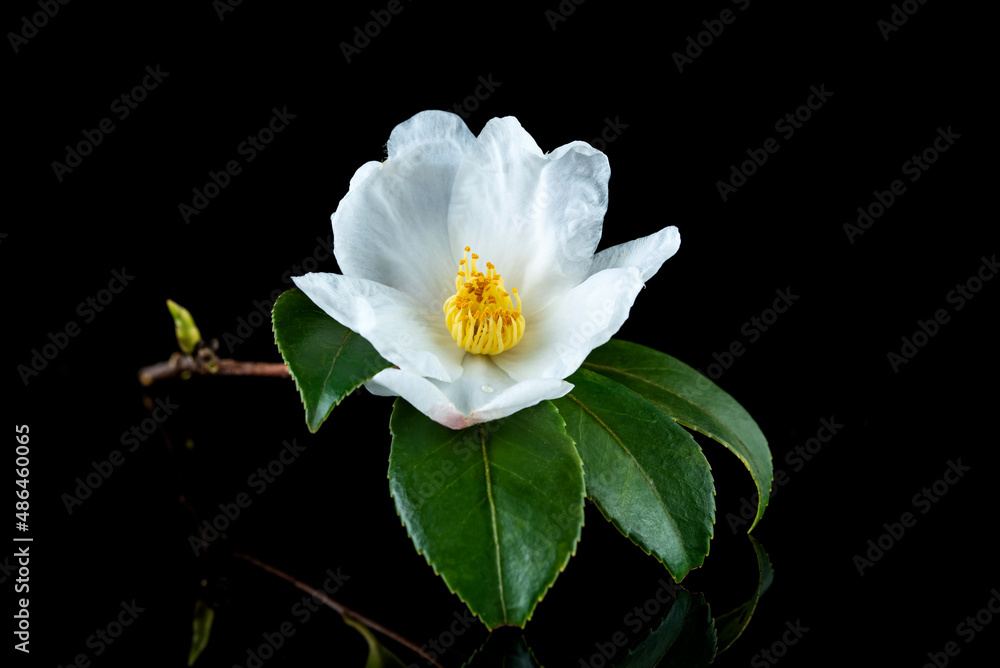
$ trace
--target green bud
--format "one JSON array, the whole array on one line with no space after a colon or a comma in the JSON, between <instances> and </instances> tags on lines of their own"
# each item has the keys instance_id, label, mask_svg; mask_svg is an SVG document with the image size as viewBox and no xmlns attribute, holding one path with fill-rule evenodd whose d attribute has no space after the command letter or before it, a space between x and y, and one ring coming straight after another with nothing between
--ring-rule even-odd
<instances>
[{"instance_id":1,"label":"green bud","mask_svg":"<svg viewBox=\"0 0 1000 668\"><path fill-rule=\"evenodd\" d=\"M201 340L201 335L189 311L172 300L168 299L167 305L174 321L176 337L180 348L185 354L191 354L197 345Z\"/></svg>"}]
</instances>

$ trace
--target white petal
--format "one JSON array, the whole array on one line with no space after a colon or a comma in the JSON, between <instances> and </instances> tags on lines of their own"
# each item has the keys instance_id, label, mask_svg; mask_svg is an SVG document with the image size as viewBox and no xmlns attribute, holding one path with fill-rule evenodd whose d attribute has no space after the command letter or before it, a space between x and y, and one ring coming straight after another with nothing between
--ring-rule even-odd
<instances>
[{"instance_id":1,"label":"white petal","mask_svg":"<svg viewBox=\"0 0 1000 668\"><path fill-rule=\"evenodd\" d=\"M514 117L490 120L466 155L457 174L448 215L451 238L461 246L468 245L486 261L493 262L504 277L506 288L517 287L523 298L525 315L544 307L561 292L585 278L598 243L607 203L607 188L610 171L606 155L582 142L572 142L545 156Z\"/></svg>"},{"instance_id":2,"label":"white petal","mask_svg":"<svg viewBox=\"0 0 1000 668\"><path fill-rule=\"evenodd\" d=\"M607 342L618 330L627 318L636 296L643 286L640 269L632 267L602 270L563 295L547 309L526 322L524 335L518 345L494 357L496 364L515 379L544 378L564 378L574 372L593 349Z\"/></svg>"},{"instance_id":3,"label":"white petal","mask_svg":"<svg viewBox=\"0 0 1000 668\"><path fill-rule=\"evenodd\" d=\"M456 250L448 235L447 214L453 183L461 161L475 139L459 116L447 112L429 111L420 113L395 128L388 141L388 159L383 163L367 163L356 172L347 195L341 201L333 217L334 253L343 274L384 284L407 293L429 308L439 308L454 291L454 278L461 249Z\"/></svg>"},{"instance_id":4,"label":"white petal","mask_svg":"<svg viewBox=\"0 0 1000 668\"><path fill-rule=\"evenodd\" d=\"M371 161L364 164L356 170L349 183L349 192L356 187L370 176L372 172L376 171L381 167L382 163L378 161Z\"/></svg>"},{"instance_id":5,"label":"white petal","mask_svg":"<svg viewBox=\"0 0 1000 668\"><path fill-rule=\"evenodd\" d=\"M383 357L405 370L445 381L456 379L462 375L461 361L465 351L457 346L445 326L443 313L431 313L412 297L391 287L367 280L327 273L311 273L292 278L296 285L323 311L370 342Z\"/></svg>"},{"instance_id":6,"label":"white petal","mask_svg":"<svg viewBox=\"0 0 1000 668\"><path fill-rule=\"evenodd\" d=\"M545 400L557 399L566 395L573 389L573 385L561 379L534 379L521 381L486 404L481 406L473 412L472 417L478 422L482 422L504 418L521 410L535 405Z\"/></svg>"},{"instance_id":7,"label":"white petal","mask_svg":"<svg viewBox=\"0 0 1000 668\"><path fill-rule=\"evenodd\" d=\"M680 245L680 235L676 226L669 226L651 235L637 239L603 250L595 256L589 273L591 275L609 268L622 267L636 267L642 272L642 281L646 282L657 272L664 262L676 253Z\"/></svg>"},{"instance_id":8,"label":"white petal","mask_svg":"<svg viewBox=\"0 0 1000 668\"><path fill-rule=\"evenodd\" d=\"M454 113L436 110L428 110L416 114L409 119L399 124L392 131L386 146L389 160L402 158L414 151L418 151L443 142L451 142L463 155L476 139L460 117Z\"/></svg>"},{"instance_id":9,"label":"white petal","mask_svg":"<svg viewBox=\"0 0 1000 668\"><path fill-rule=\"evenodd\" d=\"M518 346L495 357L497 364L515 378L527 378L539 373L542 377L565 377L574 372L593 349L607 342L621 328L640 289L679 248L680 236L676 227L670 226L654 234L609 248L594 256L588 279L560 297L543 311L525 315L526 325L525 334Z\"/></svg>"},{"instance_id":10,"label":"white petal","mask_svg":"<svg viewBox=\"0 0 1000 668\"><path fill-rule=\"evenodd\" d=\"M374 394L381 396L401 396L418 410L440 424L453 429L460 429L470 425L468 416L462 414L446 396L429 379L398 369L386 369L375 375L372 379L365 383L365 387Z\"/></svg>"},{"instance_id":11,"label":"white petal","mask_svg":"<svg viewBox=\"0 0 1000 668\"><path fill-rule=\"evenodd\" d=\"M453 429L460 429L478 423L502 418L543 401L562 397L572 389L572 385L560 379L535 379L517 382L496 366L490 357L468 354L464 362L465 372L457 381L450 383L435 381L396 369L387 369L377 375L365 385L373 393L385 396L401 396L430 418Z\"/></svg>"}]
</instances>

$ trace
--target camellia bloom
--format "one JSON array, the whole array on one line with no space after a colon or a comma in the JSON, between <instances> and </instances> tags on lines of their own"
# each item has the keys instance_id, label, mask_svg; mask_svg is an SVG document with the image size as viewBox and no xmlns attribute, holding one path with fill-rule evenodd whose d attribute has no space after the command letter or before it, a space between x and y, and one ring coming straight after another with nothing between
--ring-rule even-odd
<instances>
[{"instance_id":1,"label":"camellia bloom","mask_svg":"<svg viewBox=\"0 0 1000 668\"><path fill-rule=\"evenodd\" d=\"M567 394L573 386L565 381L594 348L608 341L619 330L642 286L679 247L680 239L676 226L596 253L607 205L610 170L606 155L583 142L573 142L545 154L513 116L490 120L476 138L457 114L427 110L398 125L389 136L387 161L362 164L351 180L348 192L333 215L334 253L343 274L313 273L294 278L295 284L329 315L367 339L384 358L397 366L377 373L365 386L376 395L400 396L435 421L455 429L510 415L521 409Z\"/></svg>"}]
</instances>

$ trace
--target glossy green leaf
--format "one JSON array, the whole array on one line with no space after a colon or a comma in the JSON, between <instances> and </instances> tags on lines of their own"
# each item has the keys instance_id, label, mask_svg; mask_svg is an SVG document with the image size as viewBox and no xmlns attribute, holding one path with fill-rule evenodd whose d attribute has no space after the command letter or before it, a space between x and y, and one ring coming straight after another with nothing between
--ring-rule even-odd
<instances>
[{"instance_id":1,"label":"glossy green leaf","mask_svg":"<svg viewBox=\"0 0 1000 668\"><path fill-rule=\"evenodd\" d=\"M757 489L758 502L757 513L750 531L763 516L768 500L773 471L770 451L763 433L747 411L728 394L695 369L666 354L641 345L617 340L612 340L593 351L582 366L622 384L658 406L680 424L713 438L734 453L750 471Z\"/></svg>"},{"instance_id":2,"label":"glossy green leaf","mask_svg":"<svg viewBox=\"0 0 1000 668\"><path fill-rule=\"evenodd\" d=\"M310 431L315 432L344 397L380 371L391 366L366 340L329 316L298 289L291 289L282 294L275 303L272 312L272 321L276 344L299 390L306 412L306 422Z\"/></svg>"},{"instance_id":3,"label":"glossy green leaf","mask_svg":"<svg viewBox=\"0 0 1000 668\"><path fill-rule=\"evenodd\" d=\"M372 632L363 624L359 621L347 616L343 616L344 622L359 632L365 640L368 645L369 651L368 657L366 661L365 668L405 668L405 664L394 654L379 643Z\"/></svg>"},{"instance_id":4,"label":"glossy green leaf","mask_svg":"<svg viewBox=\"0 0 1000 668\"><path fill-rule=\"evenodd\" d=\"M756 608L760 597L769 587L773 579L773 570L768 556L762 547L753 537L749 536L752 545L756 555L759 572L759 578L753 594L750 599L735 609L716 618L716 626L718 630L718 652L720 653L728 649L743 632L747 626Z\"/></svg>"},{"instance_id":5,"label":"glossy green leaf","mask_svg":"<svg viewBox=\"0 0 1000 668\"><path fill-rule=\"evenodd\" d=\"M214 609L203 601L199 599L195 605L192 626L192 643L189 651L188 666L192 666L209 642L214 615Z\"/></svg>"},{"instance_id":6,"label":"glossy green leaf","mask_svg":"<svg viewBox=\"0 0 1000 668\"><path fill-rule=\"evenodd\" d=\"M659 408L618 383L588 370L580 370L567 379L575 388L556 402L584 463L587 495L610 521L634 542L663 563L676 581L680 582L690 569L700 566L708 552L713 533L714 511L714 486L709 464L692 436Z\"/></svg>"},{"instance_id":7,"label":"glossy green leaf","mask_svg":"<svg viewBox=\"0 0 1000 668\"><path fill-rule=\"evenodd\" d=\"M560 414L549 401L523 410L509 417L456 431L432 421L401 399L396 401L390 421L392 443L389 464L390 490L400 516L418 550L448 585L490 629L504 624L522 627L574 552L582 527L585 489L582 464Z\"/></svg>"},{"instance_id":8,"label":"glossy green leaf","mask_svg":"<svg viewBox=\"0 0 1000 668\"><path fill-rule=\"evenodd\" d=\"M702 594L693 594L681 589L677 594L669 612L656 628L618 664L617 668L700 668L712 663L716 654L716 634L709 606Z\"/></svg>"}]
</instances>

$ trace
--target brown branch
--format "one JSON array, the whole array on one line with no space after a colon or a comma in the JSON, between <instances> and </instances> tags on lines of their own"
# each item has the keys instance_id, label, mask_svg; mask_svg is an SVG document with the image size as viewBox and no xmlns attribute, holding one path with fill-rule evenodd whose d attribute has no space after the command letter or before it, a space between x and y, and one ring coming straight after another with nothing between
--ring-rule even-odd
<instances>
[{"instance_id":1,"label":"brown branch","mask_svg":"<svg viewBox=\"0 0 1000 668\"><path fill-rule=\"evenodd\" d=\"M159 380L175 377L186 373L191 374L233 376L253 376L289 378L290 374L287 366L283 363L252 362L215 358L204 360L175 352L168 361L146 366L139 370L138 377L141 384L146 387Z\"/></svg>"},{"instance_id":2,"label":"brown branch","mask_svg":"<svg viewBox=\"0 0 1000 668\"><path fill-rule=\"evenodd\" d=\"M227 359L218 359L219 368L215 373L216 375L239 376L256 376L290 378L290 373L288 367L283 363L249 362Z\"/></svg>"},{"instance_id":3,"label":"brown branch","mask_svg":"<svg viewBox=\"0 0 1000 668\"><path fill-rule=\"evenodd\" d=\"M438 668L444 668L436 660L412 642L355 611L332 599L324 593L296 579L292 576L247 554L233 551L233 556L246 561L290 583L299 589L309 594L343 616L350 617L377 632L418 654L432 665Z\"/></svg>"}]
</instances>

